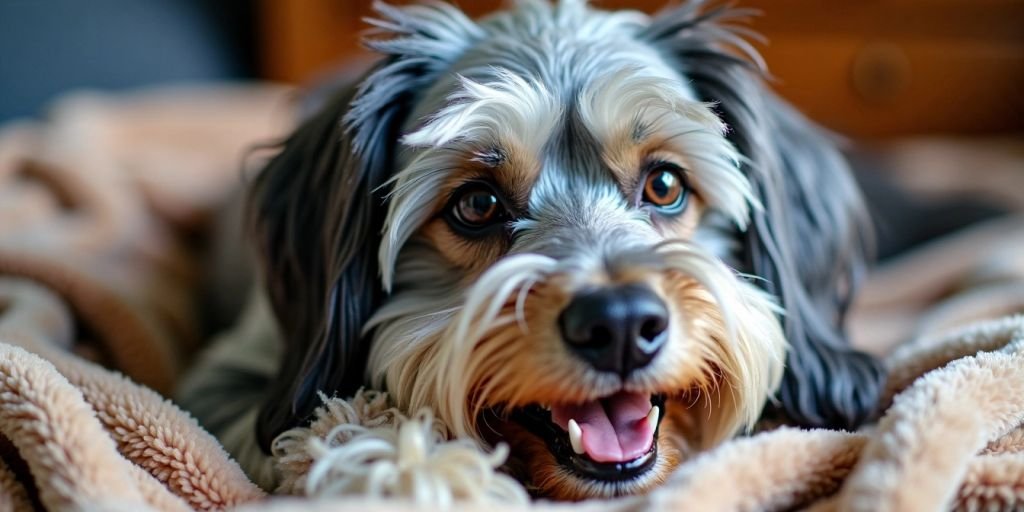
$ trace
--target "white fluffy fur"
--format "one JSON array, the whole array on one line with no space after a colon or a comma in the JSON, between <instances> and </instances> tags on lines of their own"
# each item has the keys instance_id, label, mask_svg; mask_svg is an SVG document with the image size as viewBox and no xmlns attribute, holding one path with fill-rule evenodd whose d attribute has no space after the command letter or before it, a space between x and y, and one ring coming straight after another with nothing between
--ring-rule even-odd
<instances>
[{"instance_id":1,"label":"white fluffy fur","mask_svg":"<svg viewBox=\"0 0 1024 512\"><path fill-rule=\"evenodd\" d=\"M495 68L496 77L493 81L483 84L459 76L460 87L448 97L449 104L430 118L424 127L403 137L401 142L412 147L439 147L460 140L489 142L495 144L505 141L521 144L526 151L539 152L547 141L561 114L561 108L556 98L542 82L528 80L506 70Z\"/></svg>"},{"instance_id":2,"label":"white fluffy fur","mask_svg":"<svg viewBox=\"0 0 1024 512\"><path fill-rule=\"evenodd\" d=\"M506 258L488 270L462 299L465 305L443 323L442 329L418 329L415 338L398 334L411 332L400 322L387 322L389 308L384 308L383 313L374 317L372 324L380 323L369 365L374 385L388 389L402 410L416 410L426 407L435 411L442 422L458 437L479 439L475 427L475 418L467 403L473 366L482 362L472 359L473 348L488 330L516 319L498 316L507 299L530 283L543 277L556 268L556 261L545 256L527 254Z\"/></svg>"},{"instance_id":3,"label":"white fluffy fur","mask_svg":"<svg viewBox=\"0 0 1024 512\"><path fill-rule=\"evenodd\" d=\"M324 403L316 412L316 418L309 427L291 429L275 439L273 450L282 478L279 492L326 498L348 495L359 495L370 498L407 498L420 506L441 509L448 508L454 501L523 504L528 503L528 494L518 481L498 471L508 455L507 447L501 444L492 452L483 451L474 444L465 440L452 440L447 430L425 409L410 418L391 406L386 393L362 390L349 399L320 397Z\"/></svg>"}]
</instances>

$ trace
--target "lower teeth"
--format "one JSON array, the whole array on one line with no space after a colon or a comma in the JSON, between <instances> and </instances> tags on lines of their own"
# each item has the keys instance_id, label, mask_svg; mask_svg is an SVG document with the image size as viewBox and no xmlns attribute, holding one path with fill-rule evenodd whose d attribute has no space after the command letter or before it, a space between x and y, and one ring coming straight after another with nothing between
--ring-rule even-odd
<instances>
[{"instance_id":1,"label":"lower teeth","mask_svg":"<svg viewBox=\"0 0 1024 512\"><path fill-rule=\"evenodd\" d=\"M660 418L660 408L657 406L653 406L649 413L647 417L647 423L653 427L656 426Z\"/></svg>"},{"instance_id":2,"label":"lower teeth","mask_svg":"<svg viewBox=\"0 0 1024 512\"><path fill-rule=\"evenodd\" d=\"M571 446L574 452L579 455L583 455L584 451L582 444L582 431L578 424L574 419L570 419L568 423L568 432Z\"/></svg>"}]
</instances>

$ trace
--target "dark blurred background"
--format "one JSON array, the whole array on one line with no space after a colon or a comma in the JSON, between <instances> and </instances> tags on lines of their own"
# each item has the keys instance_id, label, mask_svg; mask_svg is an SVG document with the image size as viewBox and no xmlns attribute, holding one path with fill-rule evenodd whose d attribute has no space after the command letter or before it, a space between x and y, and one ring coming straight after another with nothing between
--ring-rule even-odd
<instances>
[{"instance_id":1,"label":"dark blurred background","mask_svg":"<svg viewBox=\"0 0 1024 512\"><path fill-rule=\"evenodd\" d=\"M771 41L760 46L775 76L777 89L819 122L844 134L871 139L924 134L985 134L1024 131L1024 0L742 0L736 3L763 11L753 26ZM372 14L369 0L0 0L0 119L39 114L46 102L65 90L80 88L117 90L155 84L262 78L295 83L307 82L354 59L366 58L357 44L363 17ZM636 8L654 12L669 0L595 0L596 6ZM503 0L460 0L455 3L477 16L501 6Z\"/></svg>"},{"instance_id":2,"label":"dark blurred background","mask_svg":"<svg viewBox=\"0 0 1024 512\"><path fill-rule=\"evenodd\" d=\"M74 89L124 90L153 85L249 79L260 76L259 50L259 2L252 0L0 0L0 122L18 117L40 115L47 103L63 92Z\"/></svg>"}]
</instances>

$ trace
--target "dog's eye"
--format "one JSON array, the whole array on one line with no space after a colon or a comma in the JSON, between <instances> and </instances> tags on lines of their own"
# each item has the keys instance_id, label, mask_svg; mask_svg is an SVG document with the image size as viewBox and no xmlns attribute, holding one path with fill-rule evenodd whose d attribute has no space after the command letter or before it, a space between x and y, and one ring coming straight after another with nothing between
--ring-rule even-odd
<instances>
[{"instance_id":1,"label":"dog's eye","mask_svg":"<svg viewBox=\"0 0 1024 512\"><path fill-rule=\"evenodd\" d=\"M479 230L507 221L507 214L505 208L495 192L487 185L480 183L470 183L457 190L450 204L449 211L451 218L459 228L475 232Z\"/></svg>"},{"instance_id":2,"label":"dog's eye","mask_svg":"<svg viewBox=\"0 0 1024 512\"><path fill-rule=\"evenodd\" d=\"M688 190L682 169L672 164L661 163L654 166L647 175L643 191L643 201L654 206L663 212L670 213L681 211L685 203Z\"/></svg>"}]
</instances>

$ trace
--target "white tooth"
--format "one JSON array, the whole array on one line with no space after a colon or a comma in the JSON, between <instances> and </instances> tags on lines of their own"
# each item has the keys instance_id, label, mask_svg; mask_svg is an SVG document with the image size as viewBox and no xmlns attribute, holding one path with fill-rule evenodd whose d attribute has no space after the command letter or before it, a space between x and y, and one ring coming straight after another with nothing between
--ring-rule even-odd
<instances>
[{"instance_id":1,"label":"white tooth","mask_svg":"<svg viewBox=\"0 0 1024 512\"><path fill-rule=\"evenodd\" d=\"M577 454L583 454L584 452L582 441L582 431L580 427L574 419L570 419L568 423L568 432L570 441L573 451Z\"/></svg>"},{"instance_id":2,"label":"white tooth","mask_svg":"<svg viewBox=\"0 0 1024 512\"><path fill-rule=\"evenodd\" d=\"M657 406L653 406L649 413L647 417L648 424L652 426L652 427L656 426L658 421L660 417L660 408Z\"/></svg>"}]
</instances>

